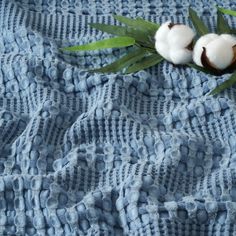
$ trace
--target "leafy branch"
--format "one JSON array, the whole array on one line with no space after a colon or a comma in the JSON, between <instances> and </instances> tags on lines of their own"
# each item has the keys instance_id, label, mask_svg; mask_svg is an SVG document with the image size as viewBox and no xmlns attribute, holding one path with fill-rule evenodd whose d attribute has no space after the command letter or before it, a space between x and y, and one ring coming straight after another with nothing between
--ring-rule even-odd
<instances>
[{"instance_id":1,"label":"leafy branch","mask_svg":"<svg viewBox=\"0 0 236 236\"><path fill-rule=\"evenodd\" d=\"M216 30L218 34L224 34L224 33L228 34L232 33L232 29L230 27L228 23L224 18L222 13L223 13L236 16L236 11L228 10L223 8L217 7L217 28ZM210 32L209 31L202 20L199 18L197 14L193 9L189 8L189 16L196 30L200 36L201 36ZM230 87L236 83L236 72L234 72L230 77L230 78L221 84L216 87L210 94L215 95ZM214 71L210 71L210 70L196 65L189 62L188 66L194 68L199 71L201 71L208 74L214 75L218 75L220 74L215 74Z\"/></svg>"},{"instance_id":2,"label":"leafy branch","mask_svg":"<svg viewBox=\"0 0 236 236\"><path fill-rule=\"evenodd\" d=\"M92 72L111 73L122 71L125 73L133 73L156 65L163 61L163 57L156 52L154 38L155 34L160 25L140 18L133 19L119 15L113 15L114 19L124 25L113 25L97 23L91 23L90 26L96 29L116 36L117 37L102 40L82 45L60 48L63 50L72 52L94 50L100 50L110 48L132 47L132 49L125 55L111 63L105 66L91 70ZM218 34L225 34L236 33L236 29L231 29L223 14L226 14L236 16L236 11L225 9L217 6L217 26L216 30ZM209 29L195 11L189 6L189 17L199 37L209 33ZM236 72L234 72L227 81L216 87L211 93L213 96L236 83ZM207 68L198 66L192 63L188 63L187 66L211 75L220 75L215 72Z\"/></svg>"},{"instance_id":3,"label":"leafy branch","mask_svg":"<svg viewBox=\"0 0 236 236\"><path fill-rule=\"evenodd\" d=\"M159 25L139 18L133 19L123 16L117 15L113 15L114 19L125 25L124 26L112 25L96 23L91 23L90 26L94 28L103 32L118 36L118 37L103 40L83 45L68 47L60 49L73 52L84 50L99 50L107 48L116 48L133 46L133 50L117 60L110 64L103 67L92 70L91 71L95 72L108 73L117 72L125 69L125 73L132 73L152 66L160 63L163 59L156 51L154 45L154 37L155 33L159 27ZM144 61L140 60L144 59Z\"/></svg>"}]
</instances>

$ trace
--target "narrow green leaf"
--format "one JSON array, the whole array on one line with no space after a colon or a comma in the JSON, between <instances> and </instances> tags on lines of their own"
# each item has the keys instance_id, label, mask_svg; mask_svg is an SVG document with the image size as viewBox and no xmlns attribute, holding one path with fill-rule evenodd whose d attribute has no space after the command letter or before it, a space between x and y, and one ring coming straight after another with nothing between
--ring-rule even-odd
<instances>
[{"instance_id":1,"label":"narrow green leaf","mask_svg":"<svg viewBox=\"0 0 236 236\"><path fill-rule=\"evenodd\" d=\"M139 62L138 62L135 64L130 66L126 71L126 73L132 73L148 68L157 64L161 62L163 59L160 55L155 53L156 54L153 54L144 58L144 59Z\"/></svg>"},{"instance_id":2,"label":"narrow green leaf","mask_svg":"<svg viewBox=\"0 0 236 236\"><path fill-rule=\"evenodd\" d=\"M223 13L229 15L236 16L236 11L227 9L221 7L217 7L218 10Z\"/></svg>"},{"instance_id":3,"label":"narrow green leaf","mask_svg":"<svg viewBox=\"0 0 236 236\"><path fill-rule=\"evenodd\" d=\"M190 7L189 8L189 16L198 34L201 36L208 33L209 31L205 24L203 22L198 16L196 12Z\"/></svg>"},{"instance_id":4,"label":"narrow green leaf","mask_svg":"<svg viewBox=\"0 0 236 236\"><path fill-rule=\"evenodd\" d=\"M159 24L148 21L143 19L139 17L136 19L136 20L144 26L148 27L149 28L155 30L159 30L157 29L161 26Z\"/></svg>"},{"instance_id":5,"label":"narrow green leaf","mask_svg":"<svg viewBox=\"0 0 236 236\"><path fill-rule=\"evenodd\" d=\"M210 94L211 95L215 95L226 89L230 87L234 84L236 83L236 70L230 77L229 79L224 82L220 85L215 88Z\"/></svg>"},{"instance_id":6,"label":"narrow green leaf","mask_svg":"<svg viewBox=\"0 0 236 236\"><path fill-rule=\"evenodd\" d=\"M124 36L133 37L137 43L138 43L145 47L149 47L154 49L154 42L151 42L148 34L145 32L135 29L128 27L119 26L111 25L96 23L91 23L90 26L97 29L98 30L111 34L120 36Z\"/></svg>"},{"instance_id":7,"label":"narrow green leaf","mask_svg":"<svg viewBox=\"0 0 236 236\"><path fill-rule=\"evenodd\" d=\"M186 65L188 66L202 72L207 73L205 74L216 75L214 73L210 71L203 67L201 67L195 64L189 63Z\"/></svg>"},{"instance_id":8,"label":"narrow green leaf","mask_svg":"<svg viewBox=\"0 0 236 236\"><path fill-rule=\"evenodd\" d=\"M230 27L228 23L224 18L221 12L218 9L217 14L217 33L220 34L226 33L230 33L231 31Z\"/></svg>"},{"instance_id":9,"label":"narrow green leaf","mask_svg":"<svg viewBox=\"0 0 236 236\"><path fill-rule=\"evenodd\" d=\"M138 29L134 29L129 27L127 27L127 31L126 31L128 36L131 37L132 37L137 41L135 42L139 42L141 45L154 48L154 42L151 42L149 36L150 35L146 32Z\"/></svg>"},{"instance_id":10,"label":"narrow green leaf","mask_svg":"<svg viewBox=\"0 0 236 236\"><path fill-rule=\"evenodd\" d=\"M93 50L111 48L117 48L130 46L135 44L135 40L133 38L129 37L116 37L114 38L106 39L91 43L83 45L75 46L70 47L62 48L62 50L73 51L78 51Z\"/></svg>"},{"instance_id":11,"label":"narrow green leaf","mask_svg":"<svg viewBox=\"0 0 236 236\"><path fill-rule=\"evenodd\" d=\"M113 15L114 18L122 23L123 23L130 27L141 30L141 31L145 31L145 32L149 31L154 34L159 27L159 25L142 19L141 18L133 19L124 16L118 15Z\"/></svg>"},{"instance_id":12,"label":"narrow green leaf","mask_svg":"<svg viewBox=\"0 0 236 236\"><path fill-rule=\"evenodd\" d=\"M123 36L127 36L127 28L122 26L111 25L96 23L91 23L90 26L94 28L103 32L104 32L115 35Z\"/></svg>"},{"instance_id":13,"label":"narrow green leaf","mask_svg":"<svg viewBox=\"0 0 236 236\"><path fill-rule=\"evenodd\" d=\"M144 49L143 48L139 48L139 49L132 51L127 54L114 62L104 67L92 70L92 72L103 72L101 73L116 72L122 70L122 69L127 67L132 64L144 57L148 52Z\"/></svg>"},{"instance_id":14,"label":"narrow green leaf","mask_svg":"<svg viewBox=\"0 0 236 236\"><path fill-rule=\"evenodd\" d=\"M141 27L137 24L137 23L136 19L129 18L121 15L113 15L114 19L115 19L120 22L125 24L130 27L139 28Z\"/></svg>"}]
</instances>

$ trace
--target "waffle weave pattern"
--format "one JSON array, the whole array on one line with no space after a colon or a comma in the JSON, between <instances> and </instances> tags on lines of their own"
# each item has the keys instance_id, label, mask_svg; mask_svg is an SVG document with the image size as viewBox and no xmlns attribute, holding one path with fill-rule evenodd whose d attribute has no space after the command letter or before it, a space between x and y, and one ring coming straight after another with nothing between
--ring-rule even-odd
<instances>
[{"instance_id":1,"label":"waffle weave pattern","mask_svg":"<svg viewBox=\"0 0 236 236\"><path fill-rule=\"evenodd\" d=\"M199 13L213 32L215 28L216 4L236 10L236 5L233 1L145 0L95 0L0 0L0 235L55 235L59 236L92 235L137 235L190 236L236 235L236 94L234 87L214 97L207 95L216 85L227 79L228 75L217 77L207 75L189 68L177 67L165 62L157 67L130 75L114 74L95 74L87 72L87 68L97 68L110 62L125 53L125 49L75 53L61 53L59 47L87 43L110 36L95 30L88 26L90 22L117 24L112 17L112 13L135 17L142 17L159 23L169 20L176 22L190 24L188 20L188 9L189 5ZM236 29L236 18L227 17L230 25Z\"/></svg>"}]
</instances>

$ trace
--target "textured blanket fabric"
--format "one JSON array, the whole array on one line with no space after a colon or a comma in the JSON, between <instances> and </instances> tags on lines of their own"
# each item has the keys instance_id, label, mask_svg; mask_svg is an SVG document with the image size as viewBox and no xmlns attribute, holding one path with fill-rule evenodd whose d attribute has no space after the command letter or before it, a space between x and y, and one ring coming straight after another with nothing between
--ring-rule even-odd
<instances>
[{"instance_id":1,"label":"textured blanket fabric","mask_svg":"<svg viewBox=\"0 0 236 236\"><path fill-rule=\"evenodd\" d=\"M213 32L215 26L216 4L236 10L236 5L230 1L199 1L123 0L119 1L105 0L0 0L0 213L0 235L80 235L144 235L185 236L236 235L236 95L234 87L214 97L207 95L215 86L228 78L228 75L218 77L210 76L186 67L176 67L166 62L157 67L130 75L112 74L107 75L89 73L85 69L100 67L123 55L126 50L107 50L74 54L62 53L60 47L85 43L110 37L87 26L91 22L119 24L112 19L112 13L134 17L138 16L157 22L163 22L169 19L175 22L190 24L187 17L189 4L199 13ZM236 17L227 17L230 25L235 28Z\"/></svg>"}]
</instances>

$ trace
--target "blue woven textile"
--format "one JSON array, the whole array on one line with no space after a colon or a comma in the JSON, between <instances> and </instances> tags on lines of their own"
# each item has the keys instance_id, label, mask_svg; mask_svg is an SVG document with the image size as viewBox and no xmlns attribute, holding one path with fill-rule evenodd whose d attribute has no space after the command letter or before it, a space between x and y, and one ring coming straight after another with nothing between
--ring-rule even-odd
<instances>
[{"instance_id":1,"label":"blue woven textile","mask_svg":"<svg viewBox=\"0 0 236 236\"><path fill-rule=\"evenodd\" d=\"M235 88L229 89L214 97L207 95L213 88L229 77L228 75L218 77L210 76L189 68L179 66L175 67L170 63L165 62L151 69L128 75L116 74L96 74L87 72L87 68L97 68L114 60L125 53L126 49L71 53L63 53L58 49L65 46L83 44L111 36L93 29L87 24L93 22L115 24L112 13L134 17L138 16L159 23L168 21L190 24L188 17L188 9L189 5L198 12L213 32L216 25L216 4L236 10L236 5L233 1L205 0L198 1L178 0L123 0L119 1L103 0L0 0L0 213L0 235L46 235L69 236L80 235L140 235L187 236L236 235L236 97ZM231 27L236 28L236 17L226 17Z\"/></svg>"}]
</instances>

